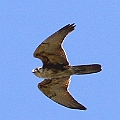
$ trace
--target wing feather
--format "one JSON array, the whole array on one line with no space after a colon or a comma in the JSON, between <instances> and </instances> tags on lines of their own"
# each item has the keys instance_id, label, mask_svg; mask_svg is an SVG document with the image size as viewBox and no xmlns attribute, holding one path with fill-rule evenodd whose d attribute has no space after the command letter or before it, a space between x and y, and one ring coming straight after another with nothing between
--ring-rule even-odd
<instances>
[{"instance_id":1,"label":"wing feather","mask_svg":"<svg viewBox=\"0 0 120 120\"><path fill-rule=\"evenodd\" d=\"M63 41L67 34L74 30L75 26L74 24L69 24L67 25L56 32L49 37L40 44L35 51L33 55L35 55L33 56L42 60L44 66L51 65L68 65L69 63L67 59L67 57L64 50L63 49L61 45Z\"/></svg>"},{"instance_id":2,"label":"wing feather","mask_svg":"<svg viewBox=\"0 0 120 120\"><path fill-rule=\"evenodd\" d=\"M74 109L86 110L86 108L81 104L76 101L71 95L67 89L70 81L69 78L71 77L64 77L62 78L46 79L40 83L39 82L38 87L43 93L44 94L55 102L57 102L57 103L69 108Z\"/></svg>"}]
</instances>

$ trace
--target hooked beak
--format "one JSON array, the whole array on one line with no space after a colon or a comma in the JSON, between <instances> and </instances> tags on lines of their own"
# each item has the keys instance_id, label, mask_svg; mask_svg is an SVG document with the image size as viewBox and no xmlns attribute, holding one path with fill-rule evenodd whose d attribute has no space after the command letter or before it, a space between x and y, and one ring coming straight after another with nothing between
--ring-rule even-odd
<instances>
[{"instance_id":1,"label":"hooked beak","mask_svg":"<svg viewBox=\"0 0 120 120\"><path fill-rule=\"evenodd\" d=\"M38 68L36 68L32 70L32 73L36 73L34 72L38 71Z\"/></svg>"}]
</instances>

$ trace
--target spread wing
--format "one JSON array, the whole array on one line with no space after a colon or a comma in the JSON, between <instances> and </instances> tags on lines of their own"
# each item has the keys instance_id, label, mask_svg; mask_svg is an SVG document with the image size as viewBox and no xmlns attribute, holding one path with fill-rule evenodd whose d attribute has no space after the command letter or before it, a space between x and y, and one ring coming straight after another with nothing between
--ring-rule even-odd
<instances>
[{"instance_id":1,"label":"spread wing","mask_svg":"<svg viewBox=\"0 0 120 120\"><path fill-rule=\"evenodd\" d=\"M38 87L43 93L44 94L55 102L57 102L57 103L69 108L74 109L86 110L86 108L75 100L70 94L68 90L67 89L70 81L69 78L71 77L64 77L62 78L46 79L40 83L39 82Z\"/></svg>"},{"instance_id":2,"label":"spread wing","mask_svg":"<svg viewBox=\"0 0 120 120\"><path fill-rule=\"evenodd\" d=\"M67 34L74 30L75 26L74 24L69 24L65 26L53 34L45 40L38 46L33 55L34 55L34 57L41 59L43 63L43 67L51 65L68 65L69 63L67 59L67 57L64 50L63 50L61 45L63 41Z\"/></svg>"}]
</instances>

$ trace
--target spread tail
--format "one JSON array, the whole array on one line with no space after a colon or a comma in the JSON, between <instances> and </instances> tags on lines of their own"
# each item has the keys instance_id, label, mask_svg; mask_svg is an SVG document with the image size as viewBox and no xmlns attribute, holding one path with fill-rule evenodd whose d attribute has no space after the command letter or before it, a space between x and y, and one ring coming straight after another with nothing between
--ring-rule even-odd
<instances>
[{"instance_id":1,"label":"spread tail","mask_svg":"<svg viewBox=\"0 0 120 120\"><path fill-rule=\"evenodd\" d=\"M74 73L75 74L79 75L82 74L88 74L100 72L102 69L101 70L101 65L97 64L91 64L89 65L84 65L72 66Z\"/></svg>"}]
</instances>

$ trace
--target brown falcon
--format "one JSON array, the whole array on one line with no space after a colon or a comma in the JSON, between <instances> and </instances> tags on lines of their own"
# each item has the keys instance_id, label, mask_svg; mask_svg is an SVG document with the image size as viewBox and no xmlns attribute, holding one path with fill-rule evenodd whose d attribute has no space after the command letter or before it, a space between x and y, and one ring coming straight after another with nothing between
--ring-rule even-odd
<instances>
[{"instance_id":1,"label":"brown falcon","mask_svg":"<svg viewBox=\"0 0 120 120\"><path fill-rule=\"evenodd\" d=\"M68 24L50 36L46 39L38 46L33 55L34 55L35 58L40 58L38 59L42 60L43 65L44 66L33 69L32 71L36 76L40 78L45 78L43 79L45 80L38 84L38 88L48 97L54 101L64 106L69 108L74 109L86 110L86 107L79 103L73 98L68 90L68 88L70 81L70 76L75 74L78 75L87 74L96 73L101 71L101 65L97 64L84 65L72 66L69 63L66 54L61 45L63 41L67 34L74 30L75 26L75 24Z\"/></svg>"}]
</instances>

